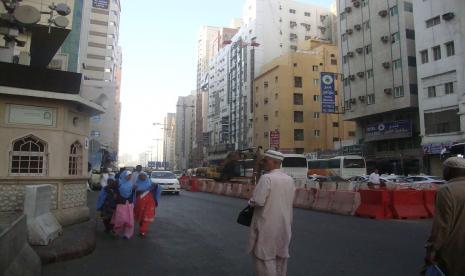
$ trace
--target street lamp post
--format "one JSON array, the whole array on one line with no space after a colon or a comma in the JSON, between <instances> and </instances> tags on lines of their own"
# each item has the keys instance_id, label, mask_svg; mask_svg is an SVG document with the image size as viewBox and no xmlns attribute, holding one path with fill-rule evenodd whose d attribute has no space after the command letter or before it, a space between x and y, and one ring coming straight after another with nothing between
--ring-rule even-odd
<instances>
[{"instance_id":1,"label":"street lamp post","mask_svg":"<svg viewBox=\"0 0 465 276\"><path fill-rule=\"evenodd\" d=\"M157 142L156 145L156 153L157 151L156 156L156 168L158 171L158 154L159 156L158 152L159 154L158 149L158 142L161 140L163 140L158 138L156 139L152 139Z\"/></svg>"}]
</instances>

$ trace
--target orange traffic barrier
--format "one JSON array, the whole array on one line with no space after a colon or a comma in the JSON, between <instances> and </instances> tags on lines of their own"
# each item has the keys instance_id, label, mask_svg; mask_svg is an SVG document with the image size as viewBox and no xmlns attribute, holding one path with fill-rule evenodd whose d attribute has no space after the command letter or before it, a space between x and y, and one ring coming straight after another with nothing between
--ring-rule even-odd
<instances>
[{"instance_id":1,"label":"orange traffic barrier","mask_svg":"<svg viewBox=\"0 0 465 276\"><path fill-rule=\"evenodd\" d=\"M216 181L215 186L213 193L216 194L220 195L222 190L223 190L224 183L217 182Z\"/></svg>"},{"instance_id":2,"label":"orange traffic barrier","mask_svg":"<svg viewBox=\"0 0 465 276\"><path fill-rule=\"evenodd\" d=\"M213 181L208 181L206 192L209 193L213 193L215 188L215 182Z\"/></svg>"},{"instance_id":3,"label":"orange traffic barrier","mask_svg":"<svg viewBox=\"0 0 465 276\"><path fill-rule=\"evenodd\" d=\"M239 184L236 183L232 184L232 196L235 197L240 197L240 196L242 192L242 188L243 184Z\"/></svg>"},{"instance_id":4,"label":"orange traffic barrier","mask_svg":"<svg viewBox=\"0 0 465 276\"><path fill-rule=\"evenodd\" d=\"M423 191L415 190L397 190L392 192L392 196L391 200L393 210L394 218L399 219L418 219L430 217L425 206L423 196Z\"/></svg>"},{"instance_id":5,"label":"orange traffic barrier","mask_svg":"<svg viewBox=\"0 0 465 276\"><path fill-rule=\"evenodd\" d=\"M314 199L313 193L310 189L298 188L300 189L296 189L295 194L293 207L302 208L309 209L312 207Z\"/></svg>"},{"instance_id":6,"label":"orange traffic barrier","mask_svg":"<svg viewBox=\"0 0 465 276\"><path fill-rule=\"evenodd\" d=\"M224 194L225 196L229 196L229 197L233 196L233 184L231 183L225 183L225 187Z\"/></svg>"},{"instance_id":7,"label":"orange traffic barrier","mask_svg":"<svg viewBox=\"0 0 465 276\"><path fill-rule=\"evenodd\" d=\"M331 209L331 203L332 203L335 192L336 191L329 191L321 190L317 192L313 205L313 209L321 211L330 211Z\"/></svg>"},{"instance_id":8,"label":"orange traffic barrier","mask_svg":"<svg viewBox=\"0 0 465 276\"><path fill-rule=\"evenodd\" d=\"M360 205L360 195L358 192L344 191L336 191L334 195L334 196L331 207L331 212L333 213L347 215L354 215L355 212Z\"/></svg>"},{"instance_id":9,"label":"orange traffic barrier","mask_svg":"<svg viewBox=\"0 0 465 276\"><path fill-rule=\"evenodd\" d=\"M427 211L430 217L434 217L435 213L435 209L436 197L437 191L435 190L424 190L423 193L424 204Z\"/></svg>"},{"instance_id":10,"label":"orange traffic barrier","mask_svg":"<svg viewBox=\"0 0 465 276\"><path fill-rule=\"evenodd\" d=\"M207 181L204 180L206 179L202 179L198 182L200 182L199 185L199 191L201 192L205 192L207 188Z\"/></svg>"},{"instance_id":11,"label":"orange traffic barrier","mask_svg":"<svg viewBox=\"0 0 465 276\"><path fill-rule=\"evenodd\" d=\"M198 181L197 177L191 177L189 181L189 188L188 190L192 192L198 192L199 190L199 179Z\"/></svg>"},{"instance_id":12,"label":"orange traffic barrier","mask_svg":"<svg viewBox=\"0 0 465 276\"><path fill-rule=\"evenodd\" d=\"M186 190L188 189L189 181L189 177L187 176L181 176L179 180L181 188Z\"/></svg>"},{"instance_id":13,"label":"orange traffic barrier","mask_svg":"<svg viewBox=\"0 0 465 276\"><path fill-rule=\"evenodd\" d=\"M242 192L241 190L240 198L246 199L250 199L252 196L254 188L255 187L249 184L244 184L242 187Z\"/></svg>"},{"instance_id":14,"label":"orange traffic barrier","mask_svg":"<svg viewBox=\"0 0 465 276\"><path fill-rule=\"evenodd\" d=\"M370 218L377 219L383 219L392 218L392 213L389 202L390 202L390 196L388 190L360 190L359 193L360 193L361 201L360 205L357 209L355 213L357 216Z\"/></svg>"}]
</instances>

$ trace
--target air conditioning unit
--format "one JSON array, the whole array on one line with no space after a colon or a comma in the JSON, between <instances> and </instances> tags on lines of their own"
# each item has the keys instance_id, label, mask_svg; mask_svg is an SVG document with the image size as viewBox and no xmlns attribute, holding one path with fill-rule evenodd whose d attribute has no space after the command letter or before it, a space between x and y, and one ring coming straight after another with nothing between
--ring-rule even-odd
<instances>
[{"instance_id":1,"label":"air conditioning unit","mask_svg":"<svg viewBox=\"0 0 465 276\"><path fill-rule=\"evenodd\" d=\"M384 88L384 93L388 95L391 95L392 93L392 88L386 88L385 90Z\"/></svg>"},{"instance_id":2,"label":"air conditioning unit","mask_svg":"<svg viewBox=\"0 0 465 276\"><path fill-rule=\"evenodd\" d=\"M444 20L448 21L452 20L455 16L456 15L452 12L448 12L448 13L443 14L442 17Z\"/></svg>"},{"instance_id":3,"label":"air conditioning unit","mask_svg":"<svg viewBox=\"0 0 465 276\"><path fill-rule=\"evenodd\" d=\"M382 36L381 39L382 42L387 43L389 40L389 36Z\"/></svg>"},{"instance_id":4,"label":"air conditioning unit","mask_svg":"<svg viewBox=\"0 0 465 276\"><path fill-rule=\"evenodd\" d=\"M359 96L358 98L360 102L365 102L365 96Z\"/></svg>"},{"instance_id":5,"label":"air conditioning unit","mask_svg":"<svg viewBox=\"0 0 465 276\"><path fill-rule=\"evenodd\" d=\"M346 33L350 35L353 34L353 30L352 29L348 29L347 28Z\"/></svg>"},{"instance_id":6,"label":"air conditioning unit","mask_svg":"<svg viewBox=\"0 0 465 276\"><path fill-rule=\"evenodd\" d=\"M325 33L326 29L326 27L322 26L318 26L318 27L322 33Z\"/></svg>"},{"instance_id":7,"label":"air conditioning unit","mask_svg":"<svg viewBox=\"0 0 465 276\"><path fill-rule=\"evenodd\" d=\"M353 1L354 8L355 7L359 7L360 6L360 2L358 1Z\"/></svg>"},{"instance_id":8,"label":"air conditioning unit","mask_svg":"<svg viewBox=\"0 0 465 276\"><path fill-rule=\"evenodd\" d=\"M356 24L355 26L354 24L354 29L358 31L362 30L361 29L361 25L360 24Z\"/></svg>"},{"instance_id":9,"label":"air conditioning unit","mask_svg":"<svg viewBox=\"0 0 465 276\"><path fill-rule=\"evenodd\" d=\"M365 72L358 72L357 75L359 78L363 78L365 74Z\"/></svg>"},{"instance_id":10,"label":"air conditioning unit","mask_svg":"<svg viewBox=\"0 0 465 276\"><path fill-rule=\"evenodd\" d=\"M356 75L349 75L349 79L352 81L354 81L356 79L355 76Z\"/></svg>"},{"instance_id":11,"label":"air conditioning unit","mask_svg":"<svg viewBox=\"0 0 465 276\"><path fill-rule=\"evenodd\" d=\"M387 69L390 68L390 62L384 62L383 61L382 66Z\"/></svg>"},{"instance_id":12,"label":"air conditioning unit","mask_svg":"<svg viewBox=\"0 0 465 276\"><path fill-rule=\"evenodd\" d=\"M350 51L351 52L347 52L347 56L350 57L354 57L354 53Z\"/></svg>"},{"instance_id":13,"label":"air conditioning unit","mask_svg":"<svg viewBox=\"0 0 465 276\"><path fill-rule=\"evenodd\" d=\"M356 52L359 54L362 54L363 52L363 48L359 47L361 48L356 48Z\"/></svg>"},{"instance_id":14,"label":"air conditioning unit","mask_svg":"<svg viewBox=\"0 0 465 276\"><path fill-rule=\"evenodd\" d=\"M350 101L351 104L356 104L356 99L355 98L351 98Z\"/></svg>"},{"instance_id":15,"label":"air conditioning unit","mask_svg":"<svg viewBox=\"0 0 465 276\"><path fill-rule=\"evenodd\" d=\"M387 10L383 10L379 11L378 15L379 13L379 16L384 17L386 17L388 13Z\"/></svg>"},{"instance_id":16,"label":"air conditioning unit","mask_svg":"<svg viewBox=\"0 0 465 276\"><path fill-rule=\"evenodd\" d=\"M352 11L351 7L346 7L345 10L346 13L350 13Z\"/></svg>"}]
</instances>

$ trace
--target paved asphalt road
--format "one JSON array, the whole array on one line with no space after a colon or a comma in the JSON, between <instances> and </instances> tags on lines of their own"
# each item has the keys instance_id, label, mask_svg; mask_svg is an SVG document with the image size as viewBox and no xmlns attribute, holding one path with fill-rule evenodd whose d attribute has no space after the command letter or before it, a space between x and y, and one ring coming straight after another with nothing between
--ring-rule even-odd
<instances>
[{"instance_id":1,"label":"paved asphalt road","mask_svg":"<svg viewBox=\"0 0 465 276\"><path fill-rule=\"evenodd\" d=\"M121 275L202 276L206 275L219 276L229 275L234 276L251 275L251 258L245 253L247 242L248 228L235 223L238 212L247 204L245 200L201 193L184 192L179 196L163 196L156 218L146 239L141 239L136 236L130 240L115 240L101 232L103 227L99 223L97 248L94 253L81 259L45 266L42 275L100 275ZM295 209L294 214L293 235L288 272L288 276L325 275L371 275L382 276L417 275L422 263L423 245L428 235L431 224L431 220L409 221L380 221L328 214L306 210ZM95 201L95 191L90 198L90 205Z\"/></svg>"}]
</instances>

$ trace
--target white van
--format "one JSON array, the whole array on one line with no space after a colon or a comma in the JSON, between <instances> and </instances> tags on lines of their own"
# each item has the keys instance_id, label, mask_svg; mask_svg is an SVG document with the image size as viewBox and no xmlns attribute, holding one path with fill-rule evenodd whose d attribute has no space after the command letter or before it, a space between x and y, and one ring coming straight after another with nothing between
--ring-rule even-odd
<instances>
[{"instance_id":1,"label":"white van","mask_svg":"<svg viewBox=\"0 0 465 276\"><path fill-rule=\"evenodd\" d=\"M290 176L294 179L296 186L301 187L307 183L308 164L305 156L301 154L283 154L284 156L281 167L282 171Z\"/></svg>"}]
</instances>

